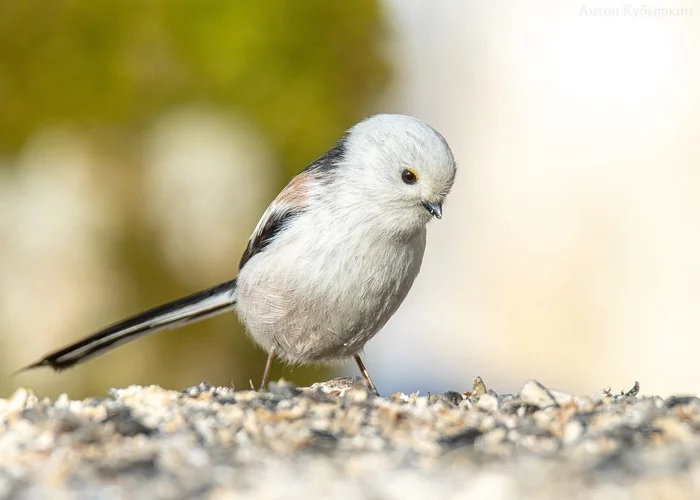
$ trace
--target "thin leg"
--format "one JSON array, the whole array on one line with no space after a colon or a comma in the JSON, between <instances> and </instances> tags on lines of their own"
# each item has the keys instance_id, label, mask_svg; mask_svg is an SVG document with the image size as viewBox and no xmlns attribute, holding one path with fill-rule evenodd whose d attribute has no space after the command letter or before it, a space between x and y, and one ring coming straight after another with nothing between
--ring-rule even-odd
<instances>
[{"instance_id":1,"label":"thin leg","mask_svg":"<svg viewBox=\"0 0 700 500\"><path fill-rule=\"evenodd\" d=\"M269 351L263 374L261 385L259 390L262 391L266 388L269 377L272 362L274 358L275 352L275 348L273 347Z\"/></svg>"},{"instance_id":2,"label":"thin leg","mask_svg":"<svg viewBox=\"0 0 700 500\"><path fill-rule=\"evenodd\" d=\"M367 384L370 389L376 396L380 396L378 391L371 378L362 360L359 355L354 355L354 358Z\"/></svg>"}]
</instances>

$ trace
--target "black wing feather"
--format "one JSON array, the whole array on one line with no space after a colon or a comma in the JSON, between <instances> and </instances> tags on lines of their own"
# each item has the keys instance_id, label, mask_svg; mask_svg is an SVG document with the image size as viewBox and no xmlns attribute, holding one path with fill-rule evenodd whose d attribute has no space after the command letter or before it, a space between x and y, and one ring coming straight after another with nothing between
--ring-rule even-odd
<instances>
[{"instance_id":1,"label":"black wing feather","mask_svg":"<svg viewBox=\"0 0 700 500\"><path fill-rule=\"evenodd\" d=\"M239 270L255 255L263 251L275 236L294 218L301 214L304 210L297 208L291 208L272 214L257 235L249 241L245 251L240 261Z\"/></svg>"},{"instance_id":2,"label":"black wing feather","mask_svg":"<svg viewBox=\"0 0 700 500\"><path fill-rule=\"evenodd\" d=\"M348 135L347 133L337 141L335 145L320 157L307 166L302 172L320 172L332 170L336 168L344 158L346 153L346 144Z\"/></svg>"},{"instance_id":3,"label":"black wing feather","mask_svg":"<svg viewBox=\"0 0 700 500\"><path fill-rule=\"evenodd\" d=\"M239 265L239 270L255 255L261 252L281 230L289 224L292 219L301 214L304 210L300 207L286 206L280 203L278 211L273 211L261 230L250 240L244 252ZM338 167L346 153L346 147L347 133L335 143L335 145L320 157L307 166L300 175L306 174L314 177L318 180L320 178L331 178L323 175Z\"/></svg>"}]
</instances>

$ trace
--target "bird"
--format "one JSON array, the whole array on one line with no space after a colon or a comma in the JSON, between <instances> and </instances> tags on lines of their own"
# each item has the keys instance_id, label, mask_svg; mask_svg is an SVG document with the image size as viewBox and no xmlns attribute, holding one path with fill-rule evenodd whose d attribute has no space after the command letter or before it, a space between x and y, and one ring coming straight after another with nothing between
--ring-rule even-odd
<instances>
[{"instance_id":1,"label":"bird","mask_svg":"<svg viewBox=\"0 0 700 500\"><path fill-rule=\"evenodd\" d=\"M457 165L448 143L438 131L417 117L400 114L375 114L350 127L334 145L290 180L266 209L254 229L238 265L238 274L231 280L118 321L74 343L50 353L19 371L45 367L60 371L103 354L119 346L149 334L202 320L231 310L235 311L252 341L268 353L259 390L266 389L272 363L276 358L291 364L337 364L353 357L370 392L380 395L361 357L366 343L380 331L404 301L421 267L426 244L427 224L433 219L442 219L443 206L455 180Z\"/></svg>"}]
</instances>

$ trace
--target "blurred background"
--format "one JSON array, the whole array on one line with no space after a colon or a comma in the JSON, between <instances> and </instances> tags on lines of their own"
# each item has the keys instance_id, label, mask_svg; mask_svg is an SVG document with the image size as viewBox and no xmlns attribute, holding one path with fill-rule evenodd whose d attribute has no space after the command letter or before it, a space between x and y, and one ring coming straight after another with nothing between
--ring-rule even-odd
<instances>
[{"instance_id":1,"label":"blurred background","mask_svg":"<svg viewBox=\"0 0 700 500\"><path fill-rule=\"evenodd\" d=\"M516 391L529 377L570 392L589 393L607 386L622 391L639 379L644 393L696 393L700 380L700 4L680 0L637 5L612 3L386 0L270 2L84 0L33 2L0 1L0 398L19 386L30 386L42 395L104 395L108 387L155 384L178 389L204 381L243 388L260 378L265 355L248 341L234 313L144 339L59 375L46 370L11 376L11 371L124 316L232 278L249 235L263 210L289 178L326 150L345 129L370 113L398 112L416 115L436 127L451 144L460 169L442 221L431 223L423 269L403 307L366 349L368 367L382 393L468 389L476 374L497 391ZM306 384L334 375L327 369L274 366L273 375ZM358 375L350 362L343 373Z\"/></svg>"}]
</instances>

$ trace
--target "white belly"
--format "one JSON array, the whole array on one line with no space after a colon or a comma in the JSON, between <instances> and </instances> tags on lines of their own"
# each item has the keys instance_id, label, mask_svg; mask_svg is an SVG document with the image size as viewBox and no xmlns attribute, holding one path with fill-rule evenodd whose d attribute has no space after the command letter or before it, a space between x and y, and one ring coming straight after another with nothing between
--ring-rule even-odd
<instances>
[{"instance_id":1,"label":"white belly","mask_svg":"<svg viewBox=\"0 0 700 500\"><path fill-rule=\"evenodd\" d=\"M334 245L321 234L314 240L282 236L274 252L264 251L252 258L244 267L238 276L237 311L249 334L263 349L269 350L274 347L278 356L292 362L330 362L356 354L384 325L402 303L419 271L425 246L425 230L421 230L408 240L390 240L381 235L382 241L362 235L348 235L340 246Z\"/></svg>"}]
</instances>

